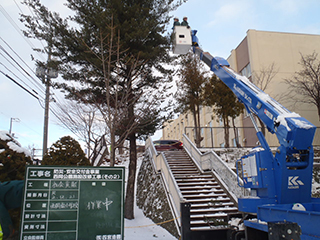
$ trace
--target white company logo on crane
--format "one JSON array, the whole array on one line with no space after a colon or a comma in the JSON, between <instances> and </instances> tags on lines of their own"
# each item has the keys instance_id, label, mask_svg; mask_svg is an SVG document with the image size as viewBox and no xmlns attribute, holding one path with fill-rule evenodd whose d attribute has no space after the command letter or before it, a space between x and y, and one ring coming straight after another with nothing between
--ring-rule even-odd
<instances>
[{"instance_id":1,"label":"white company logo on crane","mask_svg":"<svg viewBox=\"0 0 320 240\"><path fill-rule=\"evenodd\" d=\"M299 189L299 186L303 186L305 184L300 180L298 180L299 176L289 176L288 179L288 189Z\"/></svg>"}]
</instances>

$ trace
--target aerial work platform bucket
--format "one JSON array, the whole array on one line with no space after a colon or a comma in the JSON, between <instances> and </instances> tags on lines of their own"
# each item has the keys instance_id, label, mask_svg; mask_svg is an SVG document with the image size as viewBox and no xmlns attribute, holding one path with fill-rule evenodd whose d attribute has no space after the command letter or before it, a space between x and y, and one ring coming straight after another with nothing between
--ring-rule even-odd
<instances>
[{"instance_id":1,"label":"aerial work platform bucket","mask_svg":"<svg viewBox=\"0 0 320 240\"><path fill-rule=\"evenodd\" d=\"M172 49L174 54L187 54L190 49L192 45L191 30L185 26L175 26L174 29L173 36L173 45Z\"/></svg>"}]
</instances>

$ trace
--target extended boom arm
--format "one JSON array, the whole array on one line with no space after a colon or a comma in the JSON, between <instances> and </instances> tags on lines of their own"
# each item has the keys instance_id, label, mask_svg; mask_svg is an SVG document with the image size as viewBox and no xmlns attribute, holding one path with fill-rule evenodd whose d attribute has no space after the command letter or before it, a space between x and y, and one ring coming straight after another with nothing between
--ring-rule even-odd
<instances>
[{"instance_id":1,"label":"extended boom arm","mask_svg":"<svg viewBox=\"0 0 320 240\"><path fill-rule=\"evenodd\" d=\"M200 48L196 30L190 31L183 27L175 27L173 52L179 54L184 54L188 52L191 45L194 52L233 92L237 97L245 106L254 124L261 147L256 149L246 156L244 156L237 162L241 164L242 170L243 187L251 189L251 197L238 198L238 207L241 212L256 213L259 220L269 222L286 221L296 222L301 226L302 234L306 236L311 234L320 238L319 231L314 222L320 222L320 201L311 197L312 176L313 164L313 148L312 144L316 128L312 123L295 113L291 112L257 87L245 77L240 75L231 69L228 62L224 59L219 57L214 57ZM267 128L269 132L276 134L280 145L274 155L271 151L267 141L255 122L253 113L260 118ZM245 221L245 225L268 232L267 225ZM303 215L295 210L295 203L302 203L306 210Z\"/></svg>"}]
</instances>

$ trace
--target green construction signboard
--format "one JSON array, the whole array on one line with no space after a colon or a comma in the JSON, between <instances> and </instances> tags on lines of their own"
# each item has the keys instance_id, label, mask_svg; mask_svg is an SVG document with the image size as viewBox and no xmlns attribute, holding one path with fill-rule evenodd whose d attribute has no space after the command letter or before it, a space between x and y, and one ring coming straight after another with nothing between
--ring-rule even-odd
<instances>
[{"instance_id":1,"label":"green construction signboard","mask_svg":"<svg viewBox=\"0 0 320 240\"><path fill-rule=\"evenodd\" d=\"M106 167L38 166L28 166L26 171L24 195L21 219L20 240L93 240L124 239L124 217L123 213L124 201L124 183L125 167Z\"/></svg>"}]
</instances>

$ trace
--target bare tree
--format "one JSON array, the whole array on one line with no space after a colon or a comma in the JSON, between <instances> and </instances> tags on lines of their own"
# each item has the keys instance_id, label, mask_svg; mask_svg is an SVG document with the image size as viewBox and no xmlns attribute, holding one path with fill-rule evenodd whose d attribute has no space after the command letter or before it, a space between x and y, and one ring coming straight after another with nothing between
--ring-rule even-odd
<instances>
[{"instance_id":1,"label":"bare tree","mask_svg":"<svg viewBox=\"0 0 320 240\"><path fill-rule=\"evenodd\" d=\"M58 113L59 119L60 121L56 123L62 127L66 127L69 129L83 141L86 145L88 158L93 166L94 159L90 159L93 155L91 154L100 142L101 138L105 138L108 132L108 130L105 126L104 122L100 113L98 109L95 105L89 104L85 104L80 102L72 101L68 101L64 104L56 104L59 108Z\"/></svg>"},{"instance_id":2,"label":"bare tree","mask_svg":"<svg viewBox=\"0 0 320 240\"><path fill-rule=\"evenodd\" d=\"M320 120L320 61L318 58L318 53L314 52L309 55L302 55L300 52L301 58L299 63L301 67L301 70L295 73L291 78L285 79L285 81L289 86L290 89L296 94L292 97L296 100L295 101L303 103L312 104L317 107L319 120Z\"/></svg>"},{"instance_id":3,"label":"bare tree","mask_svg":"<svg viewBox=\"0 0 320 240\"><path fill-rule=\"evenodd\" d=\"M261 68L258 72L254 71L253 70L252 76L253 74L253 80L254 84L260 88L261 90L265 91L271 82L278 72L278 70L275 66L275 65L274 61L272 64L267 67L261 67Z\"/></svg>"},{"instance_id":4,"label":"bare tree","mask_svg":"<svg viewBox=\"0 0 320 240\"><path fill-rule=\"evenodd\" d=\"M272 64L267 67L263 66L258 72L253 71L252 76L253 81L255 85L263 91L265 92L271 82L277 74L279 70L275 67L275 63L273 62ZM266 132L265 124L260 120L262 119L258 118L261 128L261 130L264 136L265 136Z\"/></svg>"}]
</instances>

